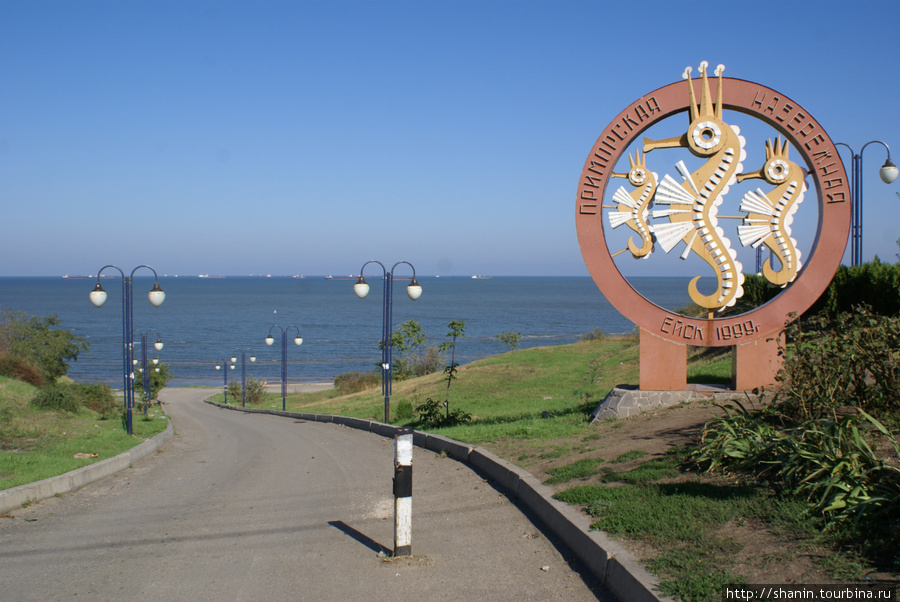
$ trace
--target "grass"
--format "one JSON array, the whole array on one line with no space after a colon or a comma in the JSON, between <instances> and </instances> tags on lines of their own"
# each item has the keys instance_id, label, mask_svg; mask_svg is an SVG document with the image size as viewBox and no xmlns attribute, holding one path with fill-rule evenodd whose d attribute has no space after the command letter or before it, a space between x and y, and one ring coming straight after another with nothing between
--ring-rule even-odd
<instances>
[{"instance_id":1,"label":"grass","mask_svg":"<svg viewBox=\"0 0 900 602\"><path fill-rule=\"evenodd\" d=\"M584 479L597 474L598 465L603 462L603 458L584 458L573 463L547 470L553 476L543 482L547 484L563 483L576 479Z\"/></svg>"},{"instance_id":2,"label":"grass","mask_svg":"<svg viewBox=\"0 0 900 602\"><path fill-rule=\"evenodd\" d=\"M461 366L450 390L450 407L473 415L471 423L436 430L441 434L466 442L486 442L504 438L553 439L588 435L586 416L615 385L634 381L637 377L637 346L632 338L583 341L570 345L526 349L503 354ZM383 420L383 399L379 387L347 395L331 390L288 395L286 408L291 411L342 415L377 420ZM444 400L447 392L443 374L437 373L405 381L394 382L391 399L392 419L405 402L415 408L429 398ZM281 395L270 394L261 406L281 409ZM407 417L393 422L402 425L415 425L414 418Z\"/></svg>"},{"instance_id":3,"label":"grass","mask_svg":"<svg viewBox=\"0 0 900 602\"><path fill-rule=\"evenodd\" d=\"M133 421L133 436L128 436L119 420L101 420L95 412L85 409L72 413L38 410L28 404L38 389L24 383L0 377L0 490L5 489L59 475L69 471L122 453L164 430L169 423L158 407L150 410L148 417L135 413ZM75 454L97 454L91 458L74 458Z\"/></svg>"},{"instance_id":4,"label":"grass","mask_svg":"<svg viewBox=\"0 0 900 602\"><path fill-rule=\"evenodd\" d=\"M732 558L743 547L738 542L719 533L728 523L742 523L750 519L757 519L778 534L793 540L815 541L821 536L814 520L804 514L805 506L802 502L779 500L764 490L756 487L693 482L625 484L615 487L600 485L577 486L556 494L556 498L571 504L584 506L594 519L592 527L603 530L611 535L643 540L659 551L647 568L659 576L663 594L684 600L719 600L724 585L745 583L743 579L733 572ZM845 579L860 578L858 571L842 575ZM838 564L839 555L826 557Z\"/></svg>"}]
</instances>

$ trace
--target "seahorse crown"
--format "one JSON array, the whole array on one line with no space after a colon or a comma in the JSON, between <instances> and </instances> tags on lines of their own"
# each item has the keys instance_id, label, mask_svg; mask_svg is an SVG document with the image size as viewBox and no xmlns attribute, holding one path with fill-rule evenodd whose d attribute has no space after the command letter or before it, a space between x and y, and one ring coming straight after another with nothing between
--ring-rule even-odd
<instances>
[{"instance_id":1,"label":"seahorse crown","mask_svg":"<svg viewBox=\"0 0 900 602\"><path fill-rule=\"evenodd\" d=\"M780 158L785 160L789 160L789 146L787 140L777 136L773 141L767 140L765 144L766 158L768 160L775 158Z\"/></svg>"},{"instance_id":2,"label":"seahorse crown","mask_svg":"<svg viewBox=\"0 0 900 602\"><path fill-rule=\"evenodd\" d=\"M689 90L691 103L690 110L691 123L700 118L714 118L720 120L722 119L722 77L725 67L721 64L718 65L714 73L719 78L716 102L714 107L712 103L707 73L708 61L702 61L699 66L699 70L701 74L702 82L701 97L699 106L695 98L693 86L691 80L692 67L688 66L683 73L682 77L689 81Z\"/></svg>"}]
</instances>

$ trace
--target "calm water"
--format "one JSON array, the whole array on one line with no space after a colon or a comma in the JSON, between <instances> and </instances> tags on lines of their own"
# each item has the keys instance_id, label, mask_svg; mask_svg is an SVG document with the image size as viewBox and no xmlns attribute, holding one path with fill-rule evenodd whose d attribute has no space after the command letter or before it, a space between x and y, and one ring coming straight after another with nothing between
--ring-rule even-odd
<instances>
[{"instance_id":1,"label":"calm water","mask_svg":"<svg viewBox=\"0 0 900 602\"><path fill-rule=\"evenodd\" d=\"M276 343L270 348L263 342L272 324L288 329L288 377L291 382L330 381L340 373L352 370L369 371L379 364L382 315L382 286L379 278L367 277L372 289L364 301L353 295L353 280L342 279L274 277L160 277L160 283L166 293L165 303L157 309L146 300L153 278L136 276L134 284L135 357L140 357L140 332L148 335L149 357L156 355L171 368L174 386L222 384L222 373L215 370L215 364L243 349L256 355L256 363L247 362L248 375L277 382L280 378L280 330L275 327ZM393 329L409 318L419 321L432 344L444 342L450 320L466 320L466 337L457 341L457 360L463 363L506 351L506 347L492 338L498 333L513 330L521 332L520 348L572 343L596 327L609 334L631 333L633 325L612 308L589 277L498 277L477 280L464 277L422 277L423 294L415 303L405 295L406 280L394 280ZM102 280L110 298L102 308L93 307L88 298L95 279L31 278L0 278L0 310L21 310L40 316L58 315L62 327L88 339L91 348L73 363L68 375L81 382L102 381L121 388L122 287L120 278ZM639 278L631 281L647 299L669 308L684 306L689 300L686 291L687 278ZM292 325L299 327L304 344L294 346ZM152 345L158 335L164 343L163 351L157 352ZM228 375L240 376L240 358L236 369Z\"/></svg>"}]
</instances>

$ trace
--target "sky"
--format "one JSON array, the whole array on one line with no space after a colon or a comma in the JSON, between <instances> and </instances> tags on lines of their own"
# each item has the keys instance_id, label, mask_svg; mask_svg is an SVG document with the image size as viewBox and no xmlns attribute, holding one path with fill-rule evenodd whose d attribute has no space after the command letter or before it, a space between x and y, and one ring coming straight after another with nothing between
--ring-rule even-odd
<instances>
[{"instance_id":1,"label":"sky","mask_svg":"<svg viewBox=\"0 0 900 602\"><path fill-rule=\"evenodd\" d=\"M872 139L892 145L900 162L900 120L897 115L900 2L890 1L631 2L558 0L215 0L0 0L0 276L87 275L113 263L127 271L145 263L161 274L349 275L373 258L387 265L406 260L422 275L587 275L575 229L575 197L582 166L598 136L619 112L646 93L680 79L686 66L725 64L725 76L755 81L797 100L838 141L858 150ZM885 186L877 176L886 151L876 143L864 150L864 259L897 260L900 231L900 182ZM676 258L647 267L648 275L692 275Z\"/></svg>"}]
</instances>

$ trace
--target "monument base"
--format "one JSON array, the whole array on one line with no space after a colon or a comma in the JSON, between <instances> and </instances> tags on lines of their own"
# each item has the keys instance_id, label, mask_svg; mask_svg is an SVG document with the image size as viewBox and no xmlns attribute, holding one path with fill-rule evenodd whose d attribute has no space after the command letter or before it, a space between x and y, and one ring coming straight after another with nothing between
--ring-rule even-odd
<instances>
[{"instance_id":1,"label":"monument base","mask_svg":"<svg viewBox=\"0 0 900 602\"><path fill-rule=\"evenodd\" d=\"M686 402L701 400L725 401L731 399L746 401L748 395L756 402L760 397L750 392L730 390L726 386L689 384L685 389L677 391L671 390L644 390L632 385L621 385L614 388L595 409L591 415L591 424L611 418L624 418L655 409L660 409Z\"/></svg>"}]
</instances>

